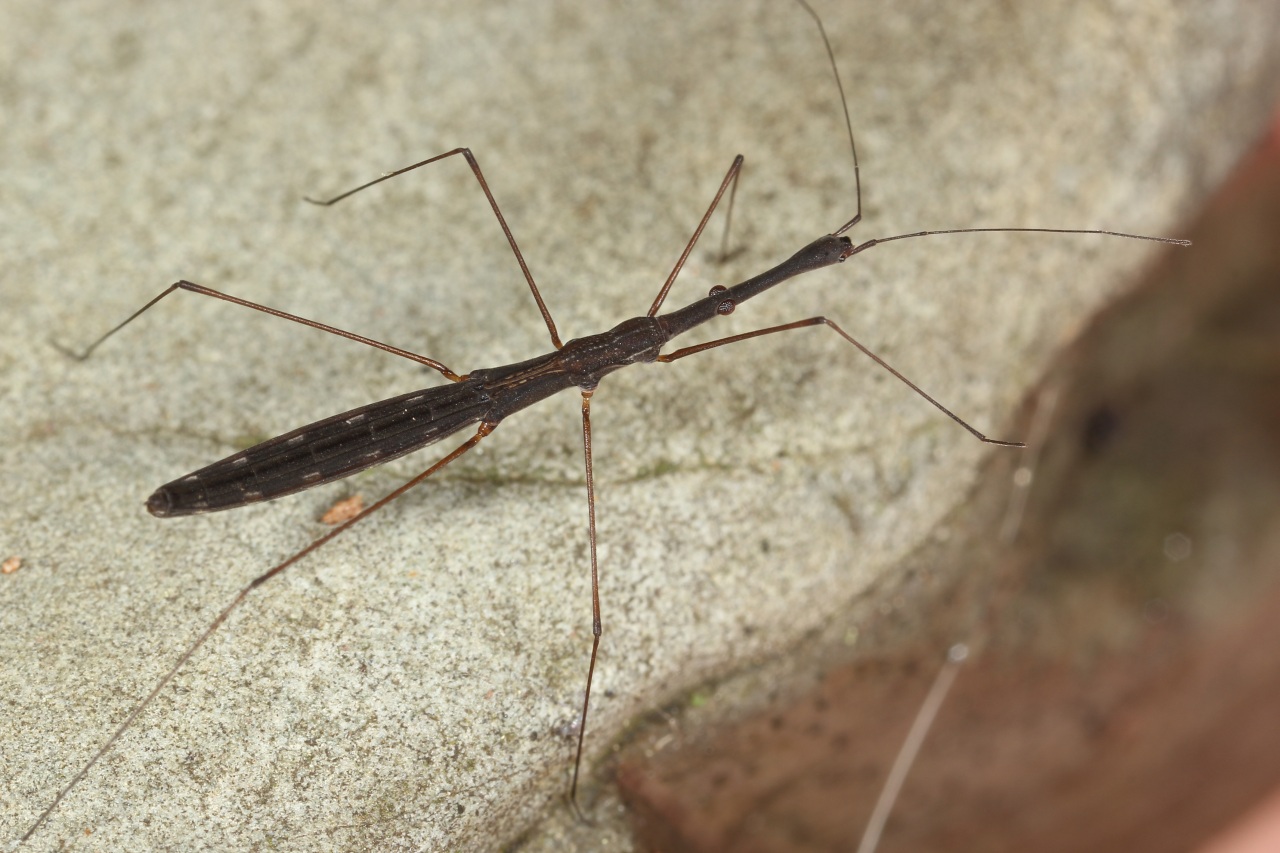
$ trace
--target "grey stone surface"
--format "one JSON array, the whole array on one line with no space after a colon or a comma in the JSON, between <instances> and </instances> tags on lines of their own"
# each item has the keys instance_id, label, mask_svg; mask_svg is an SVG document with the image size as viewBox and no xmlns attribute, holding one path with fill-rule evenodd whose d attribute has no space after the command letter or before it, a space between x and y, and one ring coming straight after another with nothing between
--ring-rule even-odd
<instances>
[{"instance_id":1,"label":"grey stone surface","mask_svg":"<svg viewBox=\"0 0 1280 853\"><path fill-rule=\"evenodd\" d=\"M434 450L275 504L193 519L156 521L141 506L155 486L258 440L358 404L436 382L413 364L187 293L174 296L84 364L64 359L47 342L86 343L179 277L430 354L463 371L540 353L547 338L495 222L462 162L447 162L325 211L300 202L461 144L475 150L566 338L600 330L647 307L735 153L747 155L729 264L715 264L713 231L674 287L672 306L762 269L850 216L854 195L837 100L812 23L791 3L628 4L625 12L582 3L438 4L47 4L18 0L0 9L0 311L1 556L22 555L23 568L0 578L0 839L15 841L215 615L249 580L323 531L315 518L352 490L375 498L430 464ZM30 849L493 849L550 816L559 821L591 631L577 397L568 395L510 419L468 459L254 593L41 826ZM828 332L808 330L613 376L594 398L605 632L587 744L595 757L635 714L713 676L780 649L839 612L962 500L984 448ZM1276 95L1276 17L1266 4L824 4L863 156L864 238L926 228L1017 225L1170 233L1254 136ZM900 242L761 297L718 325L720 334L826 313L980 428L997 434L1053 352L1151 256L1149 246L1091 237L965 236ZM527 842L532 850L561 844L555 827Z\"/></svg>"}]
</instances>

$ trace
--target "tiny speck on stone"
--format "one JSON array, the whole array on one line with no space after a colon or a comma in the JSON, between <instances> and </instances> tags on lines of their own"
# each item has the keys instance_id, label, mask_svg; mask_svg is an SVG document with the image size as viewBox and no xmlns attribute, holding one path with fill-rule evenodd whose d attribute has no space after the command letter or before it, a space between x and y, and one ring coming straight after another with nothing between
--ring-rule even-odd
<instances>
[{"instance_id":1,"label":"tiny speck on stone","mask_svg":"<svg viewBox=\"0 0 1280 853\"><path fill-rule=\"evenodd\" d=\"M349 521L358 515L364 510L363 496L358 493L352 496L339 501L331 506L320 519L321 523L328 525L334 525Z\"/></svg>"}]
</instances>

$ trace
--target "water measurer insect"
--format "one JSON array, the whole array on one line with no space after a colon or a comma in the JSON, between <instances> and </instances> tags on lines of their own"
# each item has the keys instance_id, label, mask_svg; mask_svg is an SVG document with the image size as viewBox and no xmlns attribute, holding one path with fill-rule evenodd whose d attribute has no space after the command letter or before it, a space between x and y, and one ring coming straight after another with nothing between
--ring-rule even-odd
<instances>
[{"instance_id":1,"label":"water measurer insect","mask_svg":"<svg viewBox=\"0 0 1280 853\"><path fill-rule=\"evenodd\" d=\"M645 315L623 322L607 332L562 343L531 274L525 277L545 320L555 351L523 362L462 373L431 358L390 347L382 347L439 371L449 382L342 413L238 453L158 489L147 504L153 514L166 517L230 508L295 492L393 458L453 433L467 436L466 441L364 512L362 519L482 442L508 415L557 391L575 389L581 393L592 576L596 571L590 406L595 386L610 373L632 363L675 361L722 345L811 326L829 325L851 345L863 348L838 325L819 315L664 353L662 346L689 329L729 314L755 295L804 273L841 262L880 243L933 233L906 234L854 243L846 234L860 219L860 198L853 217L765 272L728 287L718 287L704 297L674 311L662 311L667 292L722 196L734 186L742 164L735 160L683 254ZM281 562L249 585L208 629L207 638L253 589L346 529L356 519ZM589 686L602 623L598 588L593 581L593 636L586 680ZM477 163L467 150L459 149L418 165L453 155L467 159L501 222L501 214ZM220 297L244 305L248 303L185 281L171 287ZM985 442L991 440L929 397L931 402ZM175 673L203 641L201 637L177 663ZM585 722L590 704L589 688L584 692L582 714ZM362 342L378 344L332 328L325 329ZM514 253L521 257L515 241L503 224ZM123 723L120 732L134 724L135 713ZM279 314L318 328L317 323ZM150 696L164 689L168 675ZM860 195L855 175L855 195Z\"/></svg>"}]
</instances>

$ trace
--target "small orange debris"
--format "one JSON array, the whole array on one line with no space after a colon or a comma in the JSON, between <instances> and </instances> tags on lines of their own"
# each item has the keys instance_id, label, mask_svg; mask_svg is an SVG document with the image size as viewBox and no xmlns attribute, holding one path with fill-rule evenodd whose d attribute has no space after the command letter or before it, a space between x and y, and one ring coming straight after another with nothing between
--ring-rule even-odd
<instances>
[{"instance_id":1,"label":"small orange debris","mask_svg":"<svg viewBox=\"0 0 1280 853\"><path fill-rule=\"evenodd\" d=\"M320 519L321 523L328 525L335 525L349 521L361 513L364 508L363 496L358 493L352 496L336 502Z\"/></svg>"},{"instance_id":2,"label":"small orange debris","mask_svg":"<svg viewBox=\"0 0 1280 853\"><path fill-rule=\"evenodd\" d=\"M0 573L7 575L14 573L20 569L22 565L22 558L18 556L11 556L3 561L0 565Z\"/></svg>"}]
</instances>

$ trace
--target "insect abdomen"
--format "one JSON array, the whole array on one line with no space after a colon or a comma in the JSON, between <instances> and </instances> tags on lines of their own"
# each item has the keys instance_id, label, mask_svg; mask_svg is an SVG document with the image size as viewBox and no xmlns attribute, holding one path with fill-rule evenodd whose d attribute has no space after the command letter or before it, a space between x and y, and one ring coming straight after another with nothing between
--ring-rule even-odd
<instances>
[{"instance_id":1,"label":"insect abdomen","mask_svg":"<svg viewBox=\"0 0 1280 853\"><path fill-rule=\"evenodd\" d=\"M471 424L478 423L486 413L492 398L477 382L469 380L405 394L329 417L256 445L160 487L147 501L147 508L155 517L170 517L222 510L279 497L339 479L391 460L442 439Z\"/></svg>"}]
</instances>

